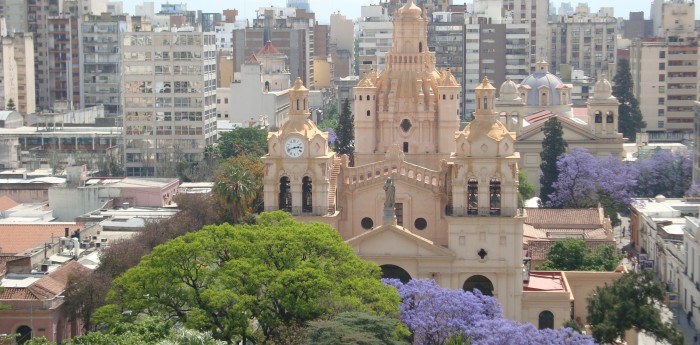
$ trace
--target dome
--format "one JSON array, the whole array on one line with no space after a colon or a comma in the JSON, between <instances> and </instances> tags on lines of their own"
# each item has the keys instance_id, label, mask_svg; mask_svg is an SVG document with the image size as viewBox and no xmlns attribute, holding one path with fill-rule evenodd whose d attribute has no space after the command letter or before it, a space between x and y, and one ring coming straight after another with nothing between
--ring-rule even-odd
<instances>
[{"instance_id":1,"label":"dome","mask_svg":"<svg viewBox=\"0 0 700 345\"><path fill-rule=\"evenodd\" d=\"M520 98L518 92L517 85L508 76L506 81L501 84L499 91L499 96L501 97L498 99L504 101L509 100L516 100Z\"/></svg>"},{"instance_id":2,"label":"dome","mask_svg":"<svg viewBox=\"0 0 700 345\"><path fill-rule=\"evenodd\" d=\"M417 6L413 3L413 0L408 0L406 4L404 6L399 9L399 13L401 16L418 18L422 15L422 10Z\"/></svg>"},{"instance_id":3,"label":"dome","mask_svg":"<svg viewBox=\"0 0 700 345\"><path fill-rule=\"evenodd\" d=\"M520 84L520 86L529 86L531 90L527 96L526 103L528 105L539 105L539 91L541 87L546 87L549 91L550 105L561 105L561 99L557 87L564 84L563 83L560 78L545 69L538 69L537 71L524 79Z\"/></svg>"},{"instance_id":4,"label":"dome","mask_svg":"<svg viewBox=\"0 0 700 345\"><path fill-rule=\"evenodd\" d=\"M597 82L596 83L594 87L594 93L593 97L597 99L607 99L612 97L612 87L611 85L606 78L603 77L602 79Z\"/></svg>"}]
</instances>

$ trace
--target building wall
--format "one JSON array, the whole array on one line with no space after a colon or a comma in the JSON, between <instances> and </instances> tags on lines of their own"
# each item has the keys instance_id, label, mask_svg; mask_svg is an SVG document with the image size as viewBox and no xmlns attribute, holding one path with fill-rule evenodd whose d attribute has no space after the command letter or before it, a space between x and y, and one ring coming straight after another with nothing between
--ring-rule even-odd
<instances>
[{"instance_id":1,"label":"building wall","mask_svg":"<svg viewBox=\"0 0 700 345\"><path fill-rule=\"evenodd\" d=\"M34 79L34 45L33 34L29 33L18 33L13 36L2 37L2 63L3 67L1 72L3 81L0 87L0 106L5 107L9 99L13 99L17 111L24 115L34 113L36 109Z\"/></svg>"},{"instance_id":2,"label":"building wall","mask_svg":"<svg viewBox=\"0 0 700 345\"><path fill-rule=\"evenodd\" d=\"M330 44L335 44L339 50L343 50L354 51L354 26L353 21L338 13L332 13L330 17Z\"/></svg>"},{"instance_id":3,"label":"building wall","mask_svg":"<svg viewBox=\"0 0 700 345\"><path fill-rule=\"evenodd\" d=\"M158 176L158 169L168 169L169 164L177 160L195 161L201 158L206 146L216 141L216 49L214 33L188 32L138 32L125 35L122 41L122 52L129 58L122 62L123 88L122 106L124 110L125 140L125 164L127 176Z\"/></svg>"},{"instance_id":4,"label":"building wall","mask_svg":"<svg viewBox=\"0 0 700 345\"><path fill-rule=\"evenodd\" d=\"M560 64L569 64L575 69L584 71L585 75L595 77L601 72L607 70L608 64L616 62L616 40L618 23L615 17L601 17L588 13L570 16L559 17L559 21L549 24L550 42L553 48L549 50L550 56L549 61L551 71L557 71Z\"/></svg>"}]
</instances>

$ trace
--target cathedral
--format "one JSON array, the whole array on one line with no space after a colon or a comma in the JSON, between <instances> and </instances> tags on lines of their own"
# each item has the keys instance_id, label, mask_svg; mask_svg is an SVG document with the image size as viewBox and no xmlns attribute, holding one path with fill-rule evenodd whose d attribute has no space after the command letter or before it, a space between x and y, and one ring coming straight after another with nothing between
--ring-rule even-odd
<instances>
[{"instance_id":1,"label":"cathedral","mask_svg":"<svg viewBox=\"0 0 700 345\"><path fill-rule=\"evenodd\" d=\"M486 77L474 90L477 101L473 120L463 130L459 129L459 86L449 69L436 70L435 54L427 49L427 18L420 8L410 0L394 15L393 46L386 56L386 70L366 74L354 89L355 141L355 166L350 166L347 156L336 155L329 146L327 133L320 131L309 117L308 91L298 78L289 92L289 117L279 130L268 134L268 154L264 156L264 202L266 210L285 210L300 220L325 222L334 227L360 257L378 263L385 277L408 279L431 278L446 288L470 290L477 289L500 300L505 317L545 327L559 327L576 315L585 315L585 306L574 308L574 299L585 305L585 296L595 285L592 276L568 276L563 272L533 272L523 249L526 211L518 206L518 171L522 156L516 151L518 124L511 121L502 122L495 88ZM584 282L575 284L585 290L578 291L570 286L578 279ZM517 101L520 96L508 95Z\"/></svg>"}]
</instances>

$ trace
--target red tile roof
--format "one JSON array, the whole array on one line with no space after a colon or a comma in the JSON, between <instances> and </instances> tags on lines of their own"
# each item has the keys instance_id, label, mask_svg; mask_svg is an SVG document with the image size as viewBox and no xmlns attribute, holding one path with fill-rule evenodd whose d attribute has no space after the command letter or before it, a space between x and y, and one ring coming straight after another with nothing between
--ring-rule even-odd
<instances>
[{"instance_id":1,"label":"red tile roof","mask_svg":"<svg viewBox=\"0 0 700 345\"><path fill-rule=\"evenodd\" d=\"M256 55L266 55L281 54L274 46L269 40L258 52Z\"/></svg>"},{"instance_id":2,"label":"red tile roof","mask_svg":"<svg viewBox=\"0 0 700 345\"><path fill-rule=\"evenodd\" d=\"M66 288L71 277L85 275L91 273L90 269L75 261L70 261L57 269L33 283L29 287L23 288L4 288L0 295L0 300L45 300L52 299L61 294Z\"/></svg>"},{"instance_id":3,"label":"red tile roof","mask_svg":"<svg viewBox=\"0 0 700 345\"><path fill-rule=\"evenodd\" d=\"M82 224L70 223L51 223L37 224L33 223L25 224L20 224L15 223L11 224L0 224L0 253L5 254L14 254L21 253L29 249L39 246L48 241L53 237L58 238L64 236L64 229L68 227L72 235L76 229L84 227Z\"/></svg>"},{"instance_id":4,"label":"red tile roof","mask_svg":"<svg viewBox=\"0 0 700 345\"><path fill-rule=\"evenodd\" d=\"M19 205L19 204L12 199L6 196L0 196L0 211L5 211Z\"/></svg>"},{"instance_id":5,"label":"red tile roof","mask_svg":"<svg viewBox=\"0 0 700 345\"><path fill-rule=\"evenodd\" d=\"M259 62L259 61L255 55L254 53L253 55L252 55L245 60L245 62Z\"/></svg>"},{"instance_id":6,"label":"red tile roof","mask_svg":"<svg viewBox=\"0 0 700 345\"><path fill-rule=\"evenodd\" d=\"M554 271L548 271L544 272L530 272L529 281L523 284L523 291L558 291L563 292L567 291L563 280L560 272Z\"/></svg>"},{"instance_id":7,"label":"red tile roof","mask_svg":"<svg viewBox=\"0 0 700 345\"><path fill-rule=\"evenodd\" d=\"M578 229L597 229L603 227L602 220L602 216L598 209L558 209L536 208L526 208L527 216L525 223L539 229L545 229L550 228L555 229L559 228Z\"/></svg>"}]
</instances>

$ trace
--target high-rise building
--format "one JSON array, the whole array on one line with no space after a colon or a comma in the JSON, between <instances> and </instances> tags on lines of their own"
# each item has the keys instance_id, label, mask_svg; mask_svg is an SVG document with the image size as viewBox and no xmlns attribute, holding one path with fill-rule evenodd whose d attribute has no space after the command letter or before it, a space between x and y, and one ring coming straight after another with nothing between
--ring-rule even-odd
<instances>
[{"instance_id":1,"label":"high-rise building","mask_svg":"<svg viewBox=\"0 0 700 345\"><path fill-rule=\"evenodd\" d=\"M383 70L386 62L385 57L387 53L391 49L393 28L391 20L390 7L379 5L361 6L361 20L358 24L359 32L359 62L359 74L367 73L371 70Z\"/></svg>"},{"instance_id":2,"label":"high-rise building","mask_svg":"<svg viewBox=\"0 0 700 345\"><path fill-rule=\"evenodd\" d=\"M428 48L435 53L436 61L436 67L440 69L449 69L460 85L464 85L464 78L465 68L464 63L465 53L464 49L465 31L465 22L464 13L460 12L432 12L428 25ZM460 114L463 114L463 105L460 101ZM464 93L460 92L460 99L464 100Z\"/></svg>"},{"instance_id":3,"label":"high-rise building","mask_svg":"<svg viewBox=\"0 0 700 345\"><path fill-rule=\"evenodd\" d=\"M84 108L101 104L104 106L105 116L117 119L122 115L120 93L121 95L121 41L124 34L127 30L127 17L123 15L112 15L106 12L100 15L85 15L81 23L80 38L82 54L80 54L80 76L81 104Z\"/></svg>"},{"instance_id":4,"label":"high-rise building","mask_svg":"<svg viewBox=\"0 0 700 345\"><path fill-rule=\"evenodd\" d=\"M216 142L216 49L214 33L190 32L164 32L134 32L123 35L122 42L123 100L125 137L125 168L128 176L165 176L173 174L171 162L194 162L202 158L205 147Z\"/></svg>"},{"instance_id":5,"label":"high-rise building","mask_svg":"<svg viewBox=\"0 0 700 345\"><path fill-rule=\"evenodd\" d=\"M644 38L634 40L630 49L630 66L635 96L639 101L647 132L680 132L691 133L694 128L694 102L698 96L698 66L699 58L695 28L695 12L694 3L683 1L662 3L662 22L656 30L663 35L655 38Z\"/></svg>"},{"instance_id":6,"label":"high-rise building","mask_svg":"<svg viewBox=\"0 0 700 345\"><path fill-rule=\"evenodd\" d=\"M5 110L10 98L15 105L15 109L25 117L35 112L34 61L34 47L33 34L29 33L15 33L14 35L2 37L2 43L0 46L0 64L3 68L0 68L0 107Z\"/></svg>"},{"instance_id":7,"label":"high-rise building","mask_svg":"<svg viewBox=\"0 0 700 345\"><path fill-rule=\"evenodd\" d=\"M557 72L560 64L566 64L577 70L582 70L588 76L594 77L603 72L607 73L608 65L616 63L616 42L618 23L617 18L596 14L591 14L586 7L578 6L576 14L565 16L558 16L557 21L549 24L550 32L550 41L551 46L548 51L549 55L550 69Z\"/></svg>"},{"instance_id":8,"label":"high-rise building","mask_svg":"<svg viewBox=\"0 0 700 345\"><path fill-rule=\"evenodd\" d=\"M57 102L67 102L72 109L78 109L82 107L81 100L80 77L80 58L79 19L78 15L68 14L63 14L58 16L47 18L46 47L38 47L38 54L46 54L46 66L43 71L42 82L38 86L42 108L52 109Z\"/></svg>"},{"instance_id":9,"label":"high-rise building","mask_svg":"<svg viewBox=\"0 0 700 345\"><path fill-rule=\"evenodd\" d=\"M526 24L530 27L529 62L531 71L535 71L537 61L541 58L542 52L548 51L549 45L547 40L548 36L548 10L549 4L548 0L501 0L501 6L506 12L506 16L512 18L512 24ZM475 0L475 8L476 2L481 0Z\"/></svg>"},{"instance_id":10,"label":"high-rise building","mask_svg":"<svg viewBox=\"0 0 700 345\"><path fill-rule=\"evenodd\" d=\"M311 10L309 0L287 0L287 7L290 7L303 10L307 12L311 12Z\"/></svg>"},{"instance_id":11,"label":"high-rise building","mask_svg":"<svg viewBox=\"0 0 700 345\"><path fill-rule=\"evenodd\" d=\"M107 4L107 12L111 13L113 15L120 15L124 14L123 3L123 1L109 1Z\"/></svg>"}]
</instances>

